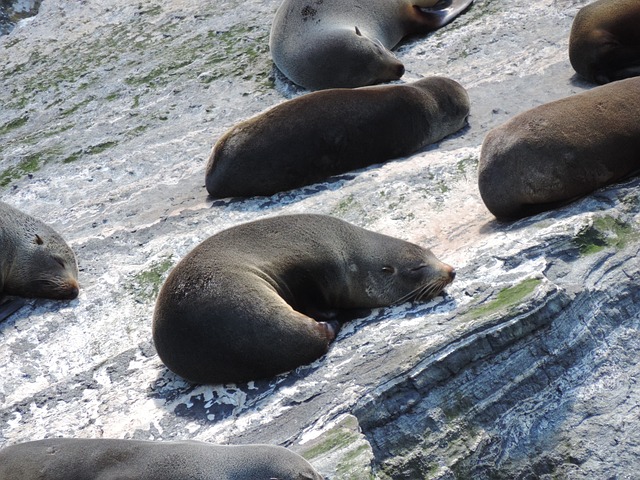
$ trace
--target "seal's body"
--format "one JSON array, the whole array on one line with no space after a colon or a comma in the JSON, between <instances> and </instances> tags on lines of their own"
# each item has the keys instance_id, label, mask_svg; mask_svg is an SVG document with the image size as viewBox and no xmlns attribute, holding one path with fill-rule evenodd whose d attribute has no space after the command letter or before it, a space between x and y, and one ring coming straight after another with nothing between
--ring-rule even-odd
<instances>
[{"instance_id":1,"label":"seal's body","mask_svg":"<svg viewBox=\"0 0 640 480\"><path fill-rule=\"evenodd\" d=\"M169 275L159 294L153 321L153 337L158 355L170 370L189 380L200 383L236 382L272 376L311 362L325 354L339 327L335 316L351 310L386 306L408 300L430 298L438 294L454 277L453 269L436 259L430 251L414 244L366 230L330 216L301 214L268 218L240 225L221 232L204 241L185 257Z\"/></svg>"},{"instance_id":2,"label":"seal's body","mask_svg":"<svg viewBox=\"0 0 640 480\"><path fill-rule=\"evenodd\" d=\"M463 87L451 79L440 77L429 77L407 85L378 86L353 89L335 89L311 93L283 103L230 129L215 145L209 160L206 173L206 187L212 197L267 195L321 181L331 176L409 154L461 129L466 123L469 112L469 98Z\"/></svg>"},{"instance_id":3,"label":"seal's body","mask_svg":"<svg viewBox=\"0 0 640 480\"><path fill-rule=\"evenodd\" d=\"M479 187L482 198L489 210L498 218L517 218L555 207L622 179L640 169L640 76L615 82L528 110L487 133L483 144L479 164Z\"/></svg>"},{"instance_id":4,"label":"seal's body","mask_svg":"<svg viewBox=\"0 0 640 480\"><path fill-rule=\"evenodd\" d=\"M569 54L571 63L576 72L591 81L601 84L640 75L640 0L598 0L582 8L575 17L570 34Z\"/></svg>"},{"instance_id":5,"label":"seal's body","mask_svg":"<svg viewBox=\"0 0 640 480\"><path fill-rule=\"evenodd\" d=\"M405 36L429 32L445 25L461 13L471 4L473 0L447 0L441 9L438 0L285 0L277 10L271 31L269 45L274 63L287 77L297 84L311 90L346 87L350 88L399 79L404 73L404 67L389 50L398 44Z\"/></svg>"},{"instance_id":6,"label":"seal's body","mask_svg":"<svg viewBox=\"0 0 640 480\"><path fill-rule=\"evenodd\" d=\"M5 480L120 480L124 479L147 480L183 480L187 479L208 480L266 480L270 479L287 480L322 480L322 476L316 472L308 462L298 455L282 447L267 445L252 445L224 446L192 441L176 442L159 442L111 439L47 439L10 446L0 451L0 479Z\"/></svg>"},{"instance_id":7,"label":"seal's body","mask_svg":"<svg viewBox=\"0 0 640 480\"><path fill-rule=\"evenodd\" d=\"M57 299L72 299L78 296L77 267L76 260L72 251L59 234L46 224L0 201L0 294Z\"/></svg>"}]
</instances>

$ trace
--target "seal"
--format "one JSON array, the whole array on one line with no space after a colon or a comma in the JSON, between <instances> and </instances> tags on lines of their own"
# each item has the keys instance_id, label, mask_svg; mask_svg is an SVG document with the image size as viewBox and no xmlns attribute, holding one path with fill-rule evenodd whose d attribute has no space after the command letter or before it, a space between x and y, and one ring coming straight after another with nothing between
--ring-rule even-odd
<instances>
[{"instance_id":1,"label":"seal","mask_svg":"<svg viewBox=\"0 0 640 480\"><path fill-rule=\"evenodd\" d=\"M205 240L180 261L170 273L159 294L153 320L153 338L158 355L169 369L192 382L213 384L244 381L273 376L311 362L326 353L340 326L340 316L351 319L365 309L388 306L411 300L426 300L438 294L455 276L453 268L439 261L429 250L405 241L370 231L326 215L299 214L266 218L232 227Z\"/></svg>"},{"instance_id":2,"label":"seal","mask_svg":"<svg viewBox=\"0 0 640 480\"><path fill-rule=\"evenodd\" d=\"M187 479L210 480L263 480L268 479L291 480L322 480L322 476L301 456L283 447L268 445L217 445L193 441L164 442L114 439L83 439L60 438L27 442L7 447L0 451L0 479L5 480L84 480L91 479L110 480L125 479L148 480L180 480Z\"/></svg>"},{"instance_id":3,"label":"seal","mask_svg":"<svg viewBox=\"0 0 640 480\"><path fill-rule=\"evenodd\" d=\"M522 217L560 206L604 186L621 180L640 169L640 122L637 117L640 110L640 76L605 85L525 111L488 133L483 143L479 163L478 185L482 199L489 210L498 218L509 219Z\"/></svg>"},{"instance_id":4,"label":"seal","mask_svg":"<svg viewBox=\"0 0 640 480\"><path fill-rule=\"evenodd\" d=\"M464 88L453 80L442 77L429 77L410 84L366 87L354 89L334 89L315 92L290 100L233 127L222 136L215 145L208 161L205 183L209 194L215 198L238 196L268 195L321 181L331 176L410 154L459 130L466 124L469 111L469 98Z\"/></svg>"},{"instance_id":5,"label":"seal","mask_svg":"<svg viewBox=\"0 0 640 480\"><path fill-rule=\"evenodd\" d=\"M591 82L602 84L640 75L640 0L598 0L582 8L575 17L570 34L569 49L570 62L576 72Z\"/></svg>"},{"instance_id":6,"label":"seal","mask_svg":"<svg viewBox=\"0 0 640 480\"><path fill-rule=\"evenodd\" d=\"M311 90L341 87L351 88L399 79L404 73L404 65L390 52L405 36L430 32L447 24L471 5L471 0L285 0L276 12L270 35L269 45L273 60L278 69L296 84Z\"/></svg>"},{"instance_id":7,"label":"seal","mask_svg":"<svg viewBox=\"0 0 640 480\"><path fill-rule=\"evenodd\" d=\"M13 295L24 297L38 297L54 299L72 299L77 297L79 289L77 278L78 274L76 259L73 252L58 233L41 221L0 201L0 294Z\"/></svg>"}]
</instances>

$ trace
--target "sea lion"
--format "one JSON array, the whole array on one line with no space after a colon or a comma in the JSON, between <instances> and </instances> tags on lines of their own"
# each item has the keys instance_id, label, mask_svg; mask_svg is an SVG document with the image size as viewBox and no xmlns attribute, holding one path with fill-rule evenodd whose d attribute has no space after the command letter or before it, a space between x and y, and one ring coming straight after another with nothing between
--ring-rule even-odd
<instances>
[{"instance_id":1,"label":"sea lion","mask_svg":"<svg viewBox=\"0 0 640 480\"><path fill-rule=\"evenodd\" d=\"M183 480L187 479L210 480L322 480L322 476L301 456L283 447L268 445L217 445L193 441L166 442L112 439L81 439L59 438L27 442L7 447L0 451L0 479L5 480L119 480L124 479L147 480Z\"/></svg>"},{"instance_id":2,"label":"sea lion","mask_svg":"<svg viewBox=\"0 0 640 480\"><path fill-rule=\"evenodd\" d=\"M72 299L77 297L79 289L77 278L78 270L74 253L58 233L41 221L16 209L0 201L0 294L13 295L25 297L40 297L54 299Z\"/></svg>"},{"instance_id":3,"label":"sea lion","mask_svg":"<svg viewBox=\"0 0 640 480\"><path fill-rule=\"evenodd\" d=\"M470 6L473 0L285 0L277 10L270 34L269 46L274 63L292 82L312 90L341 87L357 87L399 79L404 73L404 65L388 50L394 47L406 36L430 32L447 24Z\"/></svg>"},{"instance_id":4,"label":"sea lion","mask_svg":"<svg viewBox=\"0 0 640 480\"><path fill-rule=\"evenodd\" d=\"M211 384L245 381L272 376L311 362L326 353L339 327L338 316L349 317L352 310L387 306L411 300L425 300L438 294L455 276L453 268L441 262L428 250L411 243L370 231L326 215L299 214L267 218L239 225L223 231L202 242L173 269L160 291L153 320L153 338L158 355L170 370L190 381Z\"/></svg>"},{"instance_id":5,"label":"sea lion","mask_svg":"<svg viewBox=\"0 0 640 480\"><path fill-rule=\"evenodd\" d=\"M283 103L230 129L219 140L214 147L206 169L206 188L212 197L268 195L321 181L333 175L407 155L461 129L466 123L469 112L469 98L464 88L453 80L442 77L429 77L410 84L327 90L311 93Z\"/></svg>"},{"instance_id":6,"label":"sea lion","mask_svg":"<svg viewBox=\"0 0 640 480\"><path fill-rule=\"evenodd\" d=\"M640 75L640 0L598 0L582 8L575 17L570 34L569 49L570 62L576 72L590 81L601 84Z\"/></svg>"},{"instance_id":7,"label":"sea lion","mask_svg":"<svg viewBox=\"0 0 640 480\"><path fill-rule=\"evenodd\" d=\"M518 218L556 207L585 195L601 187L621 180L640 168L640 76L611 83L525 111L488 133L482 146L479 164L479 188L482 199L490 211L498 218Z\"/></svg>"}]
</instances>

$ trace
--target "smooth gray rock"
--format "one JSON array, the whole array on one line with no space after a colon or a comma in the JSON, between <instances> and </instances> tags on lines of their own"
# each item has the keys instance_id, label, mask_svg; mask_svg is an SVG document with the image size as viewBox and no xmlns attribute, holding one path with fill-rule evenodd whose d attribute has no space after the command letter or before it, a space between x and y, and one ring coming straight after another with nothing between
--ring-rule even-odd
<instances>
[{"instance_id":1,"label":"smooth gray rock","mask_svg":"<svg viewBox=\"0 0 640 480\"><path fill-rule=\"evenodd\" d=\"M409 157L273 197L211 201L204 190L204 166L214 141L234 124L302 92L273 73L266 44L277 0L205 0L73 2L46 0L37 15L0 40L0 199L47 221L67 239L79 258L81 294L69 304L32 300L0 325L0 447L53 436L280 444L307 456L316 469L331 479L392 478L633 478L640 469L636 439L639 307L637 282L640 218L639 180L600 191L564 208L512 223L497 223L481 203L476 184L477 158L485 132L521 111L592 87L575 77L566 53L572 18L586 0L479 0L456 22L424 38L411 39L396 51L407 69L405 82L429 74L450 76L468 89L472 105L469 129ZM224 386L194 386L166 371L151 344L151 318L158 288L172 266L198 243L224 228L267 215L302 212L331 214L364 227L426 246L459 272L445 295L426 303L376 310L369 317L348 323L324 358L271 380Z\"/></svg>"}]
</instances>

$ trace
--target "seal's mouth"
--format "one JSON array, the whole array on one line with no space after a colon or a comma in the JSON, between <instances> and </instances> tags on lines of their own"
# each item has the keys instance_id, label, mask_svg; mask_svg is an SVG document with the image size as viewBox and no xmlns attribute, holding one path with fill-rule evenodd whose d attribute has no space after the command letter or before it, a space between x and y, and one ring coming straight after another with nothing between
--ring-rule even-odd
<instances>
[{"instance_id":1,"label":"seal's mouth","mask_svg":"<svg viewBox=\"0 0 640 480\"><path fill-rule=\"evenodd\" d=\"M444 290L445 287L453 281L456 275L455 269L446 264L442 276L420 285L418 287L402 297L396 302L398 304L410 301L425 301L435 297ZM425 265L412 269L412 271L418 271L426 267Z\"/></svg>"}]
</instances>

